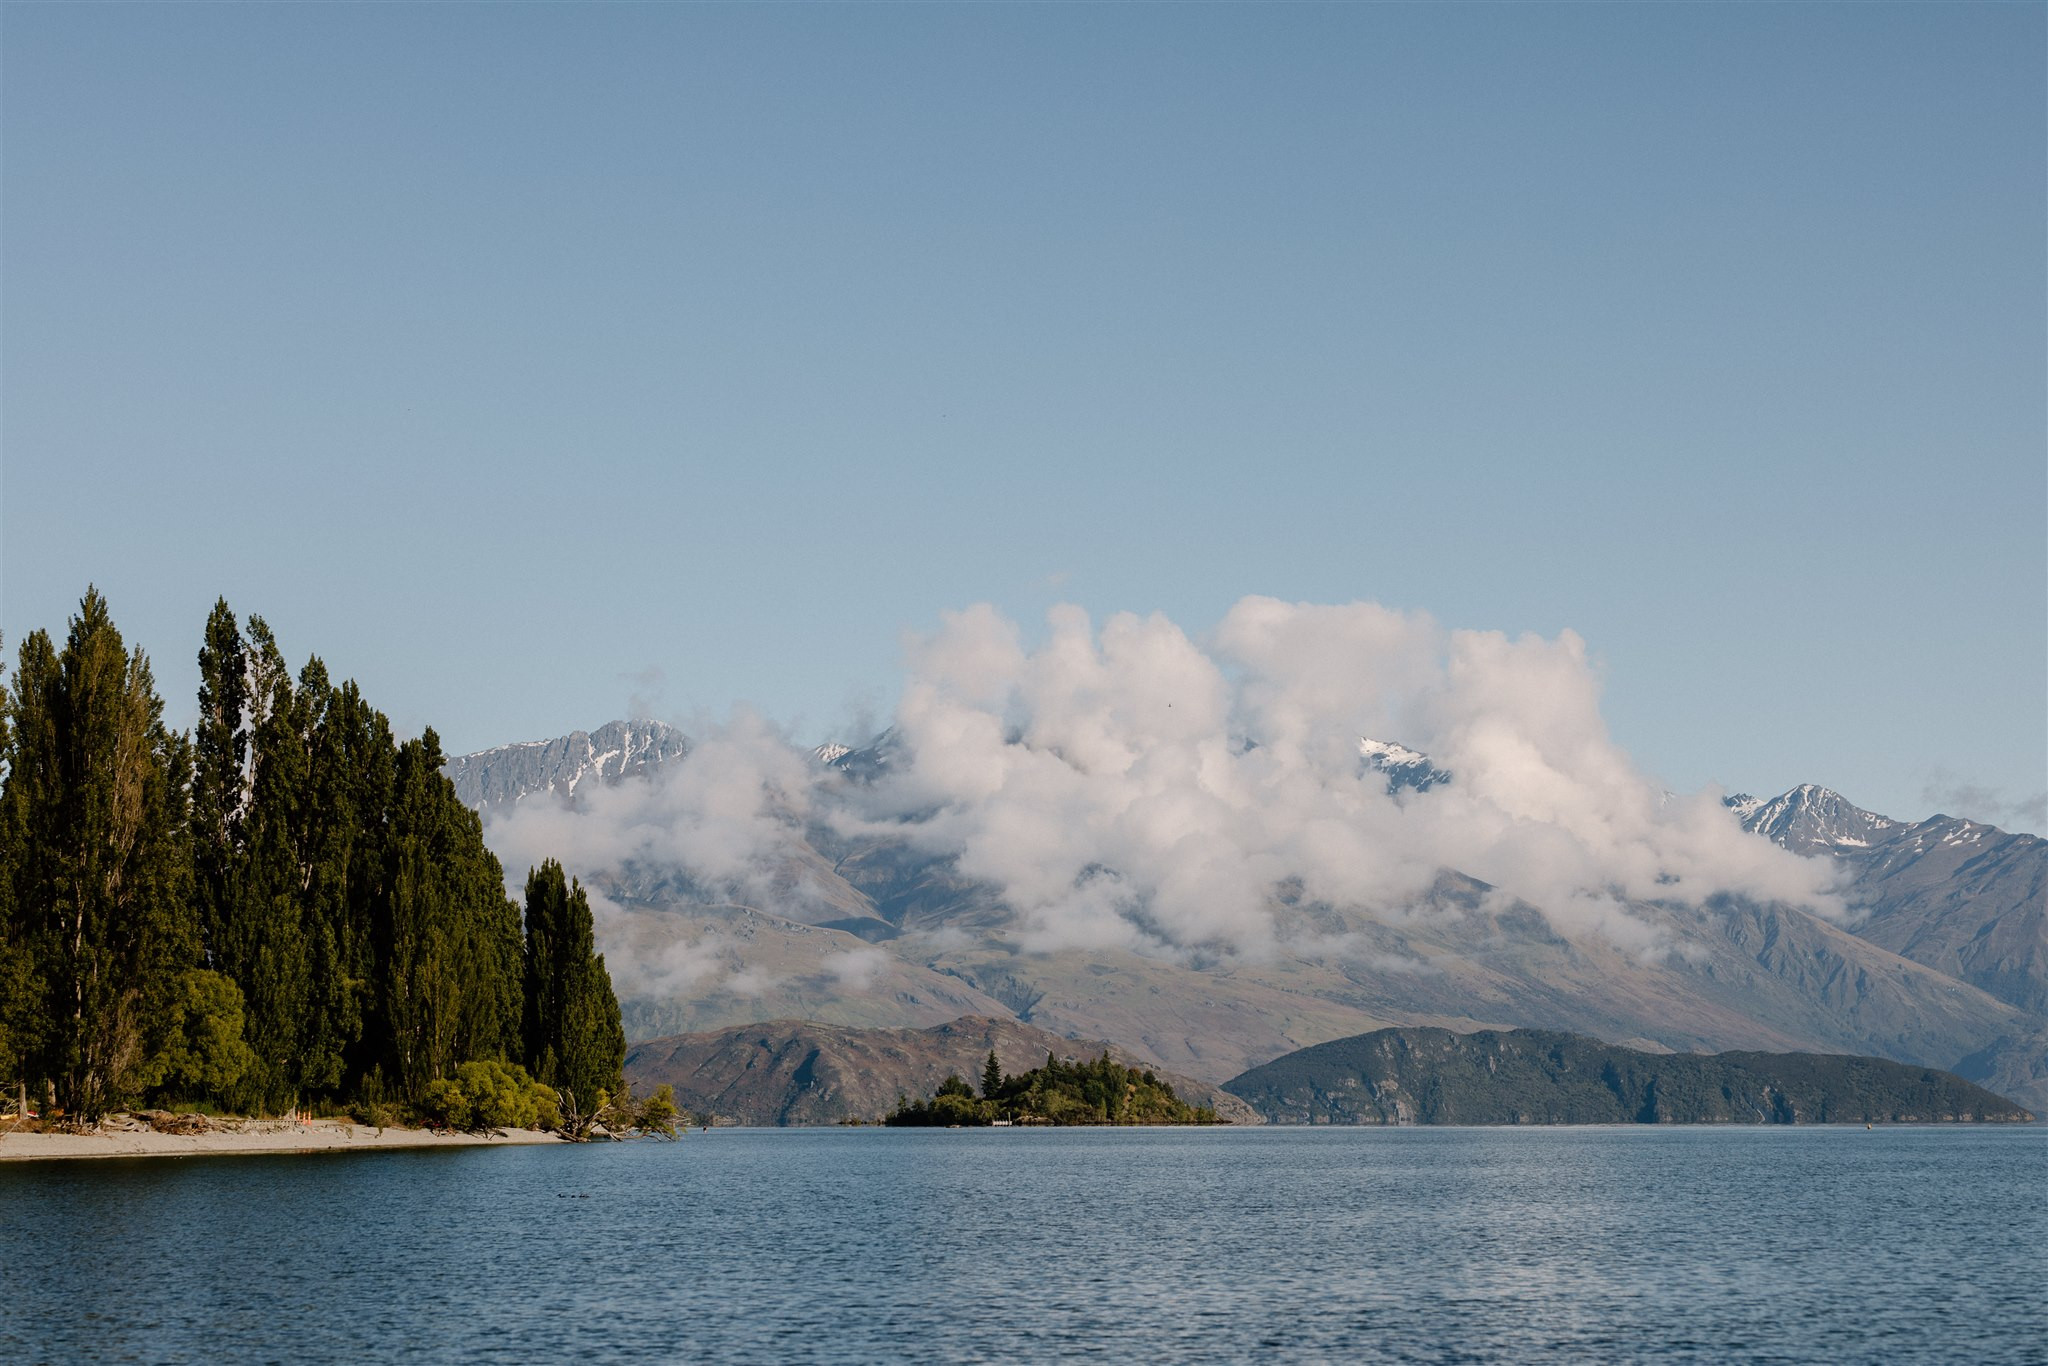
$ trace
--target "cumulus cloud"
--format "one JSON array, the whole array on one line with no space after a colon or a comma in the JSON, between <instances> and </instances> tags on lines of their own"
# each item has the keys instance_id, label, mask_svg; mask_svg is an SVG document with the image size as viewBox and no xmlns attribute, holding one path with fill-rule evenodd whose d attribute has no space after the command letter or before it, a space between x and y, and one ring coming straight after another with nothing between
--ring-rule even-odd
<instances>
[{"instance_id":1,"label":"cumulus cloud","mask_svg":"<svg viewBox=\"0 0 2048 1366\"><path fill-rule=\"evenodd\" d=\"M1654 948L1656 934L1626 910L1626 900L1695 900L1726 891L1836 910L1825 866L1796 859L1740 831L1711 792L1676 800L1642 775L1608 736L1584 643L1569 631L1554 639L1443 629L1428 617L1365 603L1331 607L1246 598L1200 643L1163 616L1114 615L1098 629L1078 607L1055 608L1042 643L1026 648L1019 628L985 605L952 615L914 648L896 729L904 755L877 798L923 848L957 855L961 871L1001 887L1031 946L1223 945L1255 952L1276 942L1273 888L1295 878L1305 900L1396 916L1450 868L1539 906L1562 930L1598 932L1631 948ZM1429 793L1388 794L1384 776L1360 763L1360 737L1392 738L1428 753L1457 777Z\"/></svg>"},{"instance_id":2,"label":"cumulus cloud","mask_svg":"<svg viewBox=\"0 0 2048 1366\"><path fill-rule=\"evenodd\" d=\"M1055 607L1036 638L986 604L944 616L937 630L911 642L886 775L866 788L830 776L771 726L747 712L700 733L694 752L654 780L593 791L574 808L528 802L490 831L509 866L558 851L571 868L682 867L694 884L774 909L826 890L806 887L795 832L807 822L827 822L843 835L899 837L1001 891L1023 947L1260 953L1300 940L1281 903L1325 906L1394 924L1411 915L1444 870L1463 872L1540 908L1562 933L1601 936L1646 955L1661 950L1661 934L1628 906L1648 900L1695 902L1723 891L1840 913L1826 863L1799 859L1741 830L1712 791L1676 798L1645 777L1612 741L1601 718L1599 681L1582 640L1445 629L1427 616L1367 603L1315 605L1247 597L1201 639L1161 615L1118 614L1098 625L1079 607ZM1426 792L1391 793L1357 748L1367 735L1420 749L1455 778ZM862 949L827 967L850 987L876 980L881 951ZM705 958L686 954L663 974L680 979Z\"/></svg>"}]
</instances>

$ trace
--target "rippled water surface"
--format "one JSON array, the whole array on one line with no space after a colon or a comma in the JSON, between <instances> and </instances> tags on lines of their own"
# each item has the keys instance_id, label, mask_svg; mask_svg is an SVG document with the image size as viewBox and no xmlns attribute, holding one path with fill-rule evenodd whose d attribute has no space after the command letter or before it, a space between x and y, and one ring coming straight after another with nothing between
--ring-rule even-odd
<instances>
[{"instance_id":1,"label":"rippled water surface","mask_svg":"<svg viewBox=\"0 0 2048 1366\"><path fill-rule=\"evenodd\" d=\"M2048 1130L2030 1129L1600 1129L1531 1130L717 1131L663 1144L0 1165L0 1346L12 1360L527 1361L543 1357L760 1361L1184 1360L1874 1362L2048 1362Z\"/></svg>"}]
</instances>

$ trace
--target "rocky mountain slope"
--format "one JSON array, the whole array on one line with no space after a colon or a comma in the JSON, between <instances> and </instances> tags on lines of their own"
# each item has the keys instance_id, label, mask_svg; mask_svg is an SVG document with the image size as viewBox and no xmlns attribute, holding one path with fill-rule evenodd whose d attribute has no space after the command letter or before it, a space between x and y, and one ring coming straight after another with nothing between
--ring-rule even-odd
<instances>
[{"instance_id":1,"label":"rocky mountain slope","mask_svg":"<svg viewBox=\"0 0 2048 1366\"><path fill-rule=\"evenodd\" d=\"M571 799L583 782L607 783L647 773L688 752L688 738L674 728L657 721L612 721L593 732L577 731L555 739L510 744L448 759L441 771L451 779L461 800L473 809L504 808L541 792Z\"/></svg>"},{"instance_id":2,"label":"rocky mountain slope","mask_svg":"<svg viewBox=\"0 0 2048 1366\"><path fill-rule=\"evenodd\" d=\"M715 1115L722 1122L761 1125L812 1125L881 1118L903 1097L928 1097L949 1073L976 1081L991 1049L1006 1073L1015 1075L1043 1065L1049 1053L1063 1059L1089 1059L1105 1053L1126 1065L1153 1065L1108 1042L1077 1040L1008 1019L970 1016L924 1029L859 1029L798 1020L783 1020L645 1041L630 1048L626 1063L627 1078L641 1091L672 1084L679 1105L695 1114ZM1220 1118L1239 1123L1260 1122L1246 1103L1210 1084L1166 1073L1162 1078L1188 1103L1215 1106Z\"/></svg>"},{"instance_id":3,"label":"rocky mountain slope","mask_svg":"<svg viewBox=\"0 0 2048 1366\"><path fill-rule=\"evenodd\" d=\"M1860 937L2035 1014L2048 1014L2048 841L1940 814L1917 823L1899 822L1862 810L1827 788L1804 786L1766 802L1742 795L1726 799L1746 828L1802 855L1834 859L1846 876L1850 902L1866 914L1853 928Z\"/></svg>"},{"instance_id":4,"label":"rocky mountain slope","mask_svg":"<svg viewBox=\"0 0 2048 1366\"><path fill-rule=\"evenodd\" d=\"M1314 1046L1274 1060L1229 1081L1224 1088L1245 1100L1270 1122L1304 1124L1866 1123L2025 1122L2035 1118L2025 1109L1949 1073L1870 1057L1790 1053L1657 1054L1617 1047L1572 1034L1530 1030L1459 1034L1437 1029L1389 1029Z\"/></svg>"}]
</instances>

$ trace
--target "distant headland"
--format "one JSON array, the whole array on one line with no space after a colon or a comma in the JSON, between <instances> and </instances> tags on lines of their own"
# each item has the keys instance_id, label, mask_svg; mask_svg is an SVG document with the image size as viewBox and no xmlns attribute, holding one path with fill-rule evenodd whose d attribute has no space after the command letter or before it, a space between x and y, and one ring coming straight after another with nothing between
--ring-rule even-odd
<instances>
[{"instance_id":1,"label":"distant headland","mask_svg":"<svg viewBox=\"0 0 2048 1366\"><path fill-rule=\"evenodd\" d=\"M2019 1105L1945 1071L1870 1057L1803 1053L1726 1052L1713 1055L1641 1052L1573 1034L1525 1029L1460 1034L1436 1028L1390 1028L1308 1047L1249 1070L1223 1085L1273 1123L1393 1125L2024 1123L2035 1117Z\"/></svg>"}]
</instances>

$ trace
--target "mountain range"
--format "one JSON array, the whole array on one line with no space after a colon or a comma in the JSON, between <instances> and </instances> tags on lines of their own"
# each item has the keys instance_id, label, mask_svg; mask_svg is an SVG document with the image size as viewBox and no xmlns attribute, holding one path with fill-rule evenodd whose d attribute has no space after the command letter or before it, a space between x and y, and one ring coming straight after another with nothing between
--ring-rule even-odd
<instances>
[{"instance_id":1,"label":"mountain range","mask_svg":"<svg viewBox=\"0 0 2048 1366\"><path fill-rule=\"evenodd\" d=\"M592 732L576 731L560 738L511 744L448 759L441 770L453 782L458 796L469 807L486 811L503 809L542 792L572 800L581 784L614 783L630 776L650 773L664 763L688 754L689 741L682 732L656 720L613 721Z\"/></svg>"},{"instance_id":2,"label":"mountain range","mask_svg":"<svg viewBox=\"0 0 2048 1366\"><path fill-rule=\"evenodd\" d=\"M885 834L843 835L814 811L787 813L765 876L741 888L687 861L644 849L575 867L613 911L602 927L631 1038L704 1033L775 1019L919 1030L967 1015L1009 1020L1071 1039L1115 1040L1135 1060L1213 1084L1307 1045L1395 1026L1562 1030L1654 1050L1762 1050L1868 1054L1954 1071L2039 1111L2048 1110L2048 955L2043 923L2048 841L1946 816L1905 823L1864 811L1826 788L1801 787L1769 800L1731 796L1726 804L1745 829L1804 857L1831 860L1854 918L1838 923L1791 905L1720 895L1698 903L1632 901L1627 911L1658 929L1668 950L1651 958L1597 938L1561 935L1537 907L1490 896L1487 884L1448 868L1405 915L1379 918L1274 892L1273 917L1320 947L1254 957L1021 947L998 890L961 874L956 862ZM692 750L682 733L645 721L459 757L446 770L488 823L531 800L585 801L593 784L657 781ZM1405 797L1458 781L1423 755L1385 741L1364 740L1359 763ZM821 789L872 782L890 771L895 751L887 735L869 746L824 746L810 755Z\"/></svg>"}]
</instances>

